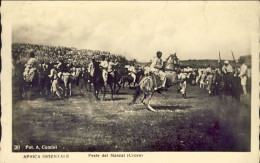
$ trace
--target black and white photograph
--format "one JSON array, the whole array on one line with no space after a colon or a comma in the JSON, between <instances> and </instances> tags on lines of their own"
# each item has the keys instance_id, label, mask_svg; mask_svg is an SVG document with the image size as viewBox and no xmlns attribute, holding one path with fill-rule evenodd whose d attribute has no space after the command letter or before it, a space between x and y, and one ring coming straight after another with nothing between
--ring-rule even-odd
<instances>
[{"instance_id":1,"label":"black and white photograph","mask_svg":"<svg viewBox=\"0 0 260 163\"><path fill-rule=\"evenodd\" d=\"M254 91L254 80L259 87L259 65L254 72L255 59L259 59L259 52L254 56L255 45L254 38L259 38L259 1L231 1L227 2L215 1L152 1L148 2L88 1L64 2L43 1L39 2L31 1L3 2L3 7L7 6L13 11L8 14L9 26L9 60L3 62L3 71L6 64L10 69L10 95L11 103L9 109L10 116L8 129L10 144L8 148L13 155L21 153L24 161L26 157L34 157L25 154L52 153L54 157L69 157L68 153L82 152L88 158L96 157L119 158L144 158L146 153L168 153L167 158L172 153L221 152L230 153L253 153L255 141L259 146L259 140L254 140L260 132L252 126L254 117L259 118L259 105L255 108L253 103L254 99L259 102L259 91ZM5 78L2 74L1 83L5 82ZM8 97L2 94L2 98ZM253 92L257 94L256 99Z\"/></svg>"}]
</instances>

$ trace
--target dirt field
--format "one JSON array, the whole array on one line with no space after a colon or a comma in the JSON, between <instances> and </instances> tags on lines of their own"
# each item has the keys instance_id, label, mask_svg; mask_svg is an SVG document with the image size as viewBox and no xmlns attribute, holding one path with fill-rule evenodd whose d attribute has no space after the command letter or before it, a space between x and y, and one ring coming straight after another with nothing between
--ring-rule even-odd
<instances>
[{"instance_id":1,"label":"dirt field","mask_svg":"<svg viewBox=\"0 0 260 163\"><path fill-rule=\"evenodd\" d=\"M59 100L55 97L49 98L38 98L31 100L14 101L13 108L13 145L20 145L20 150L12 150L15 151L85 151L250 151L250 116L251 108L248 103L250 96L242 97L241 103L226 104L222 104L216 96L210 98L206 91L195 86L187 86L187 99L182 99L181 95L177 93L176 86L169 89L161 94L156 93L152 99L151 104L158 112L154 112L148 111L137 99L137 104L130 106L128 104L132 99L133 90L126 88L121 90L119 95L115 95L115 101L110 101L110 94L107 94L106 101L99 102L95 102L93 92L85 92L81 95L78 90L74 90L72 97ZM42 146L57 145L57 149L41 149ZM33 149L25 149L26 145L33 145ZM40 149L36 149L37 144Z\"/></svg>"}]
</instances>

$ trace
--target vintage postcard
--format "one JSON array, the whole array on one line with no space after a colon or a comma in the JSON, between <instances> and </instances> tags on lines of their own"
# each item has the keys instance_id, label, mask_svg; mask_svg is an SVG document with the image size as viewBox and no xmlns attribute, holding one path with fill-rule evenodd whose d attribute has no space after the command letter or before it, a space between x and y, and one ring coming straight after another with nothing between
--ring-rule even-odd
<instances>
[{"instance_id":1,"label":"vintage postcard","mask_svg":"<svg viewBox=\"0 0 260 163\"><path fill-rule=\"evenodd\" d=\"M2 25L2 48L1 101L2 108L1 123L2 127L1 154L0 160L5 163L16 162L161 162L259 162L259 44L260 32L259 20L260 14L259 1L231 1L227 2L215 1L112 1L3 1L1 9Z\"/></svg>"}]
</instances>

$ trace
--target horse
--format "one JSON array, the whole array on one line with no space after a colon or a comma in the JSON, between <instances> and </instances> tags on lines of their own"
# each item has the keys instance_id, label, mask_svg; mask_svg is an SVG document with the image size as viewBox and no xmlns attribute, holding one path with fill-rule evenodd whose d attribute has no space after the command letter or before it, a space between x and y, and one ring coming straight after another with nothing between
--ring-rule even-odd
<instances>
[{"instance_id":1,"label":"horse","mask_svg":"<svg viewBox=\"0 0 260 163\"><path fill-rule=\"evenodd\" d=\"M119 83L121 84L124 89L124 86L126 82L128 83L128 87L130 88L130 84L133 83L134 80L132 76L130 75L126 75L122 76ZM139 82L142 78L144 76L144 72L145 71L141 70L137 72L136 75L136 81L134 83L134 88L135 86L135 85L139 83Z\"/></svg>"},{"instance_id":2,"label":"horse","mask_svg":"<svg viewBox=\"0 0 260 163\"><path fill-rule=\"evenodd\" d=\"M97 101L101 99L99 99L98 95L101 90L103 94L103 96L101 100L103 101L105 100L106 90L106 86L102 75L102 71L100 67L100 62L98 62L94 61L93 65L94 65L93 81L94 91L94 95ZM114 100L113 96L114 92L112 88L113 81L112 80L111 74L108 74L107 84L108 84L111 90L111 99ZM103 91L102 89L103 87Z\"/></svg>"},{"instance_id":3,"label":"horse","mask_svg":"<svg viewBox=\"0 0 260 163\"><path fill-rule=\"evenodd\" d=\"M236 101L240 101L240 93L241 87L240 82L240 78L236 76L235 78L233 75L228 75L221 73L217 80L218 82L216 89L216 91L218 94L221 101L223 100L223 96L228 97L226 96L230 96Z\"/></svg>"},{"instance_id":4,"label":"horse","mask_svg":"<svg viewBox=\"0 0 260 163\"><path fill-rule=\"evenodd\" d=\"M113 73L108 73L108 82L110 86L112 83L113 87L113 92L116 94L118 94L121 87L121 85L119 83L121 79L120 73L119 72L115 70L116 71L111 72ZM116 86L118 86L118 88L116 91Z\"/></svg>"},{"instance_id":5,"label":"horse","mask_svg":"<svg viewBox=\"0 0 260 163\"><path fill-rule=\"evenodd\" d=\"M79 78L79 86L82 93L83 91L83 86L85 87L86 91L92 92L91 91L91 84L93 83L92 78L92 77L89 72L88 72L84 70L81 72L80 71Z\"/></svg>"},{"instance_id":6,"label":"horse","mask_svg":"<svg viewBox=\"0 0 260 163\"><path fill-rule=\"evenodd\" d=\"M141 93L142 91L143 95L143 98L141 99L141 103L143 103L146 107L148 109L151 111L156 111L149 103L155 91L154 88L156 85L155 81L154 83L154 78L158 77L156 75L152 73L152 75L150 76L145 77L140 81L139 85L136 89L135 93L134 93L132 102L128 103L131 105L135 103L137 98ZM165 83L166 88L168 88L179 83L180 82L177 78L177 74L175 70L173 70L173 65L172 65L169 67L170 64L173 64L173 62L169 59L173 57L171 56L169 57L168 57L163 67L164 71L165 69L166 77L166 85ZM146 98L147 102L145 103L144 101Z\"/></svg>"}]
</instances>

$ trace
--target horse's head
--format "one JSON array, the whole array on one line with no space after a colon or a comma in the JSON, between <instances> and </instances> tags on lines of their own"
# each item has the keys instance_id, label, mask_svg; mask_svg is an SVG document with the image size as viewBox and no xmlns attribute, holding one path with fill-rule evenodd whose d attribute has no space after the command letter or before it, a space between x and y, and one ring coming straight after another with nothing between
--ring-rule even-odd
<instances>
[{"instance_id":1,"label":"horse's head","mask_svg":"<svg viewBox=\"0 0 260 163\"><path fill-rule=\"evenodd\" d=\"M166 60L164 64L164 70L166 70L167 72L167 70L171 71L175 70L174 61L173 55L170 55Z\"/></svg>"}]
</instances>

